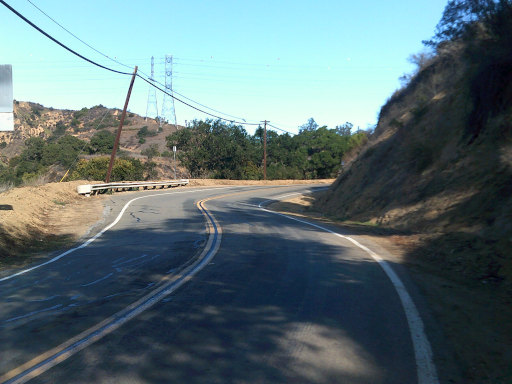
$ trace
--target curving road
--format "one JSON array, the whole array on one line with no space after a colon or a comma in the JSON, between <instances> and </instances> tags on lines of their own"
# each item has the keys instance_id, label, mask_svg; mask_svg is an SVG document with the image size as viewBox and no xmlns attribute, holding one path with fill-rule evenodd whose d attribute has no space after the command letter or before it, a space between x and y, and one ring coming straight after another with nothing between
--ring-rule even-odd
<instances>
[{"instance_id":1,"label":"curving road","mask_svg":"<svg viewBox=\"0 0 512 384\"><path fill-rule=\"evenodd\" d=\"M58 254L50 256L50 263L28 270L4 272L0 279L0 383L30 382L35 383L292 383L438 383L421 322L404 286L390 279L389 265L378 263L378 256L351 240L302 221L271 213L261 208L269 201L281 199L295 193L308 193L326 186L295 186L281 187L241 187L181 189L169 192L114 195L109 203L112 211L107 221L114 223L86 244L63 256Z\"/></svg>"}]
</instances>

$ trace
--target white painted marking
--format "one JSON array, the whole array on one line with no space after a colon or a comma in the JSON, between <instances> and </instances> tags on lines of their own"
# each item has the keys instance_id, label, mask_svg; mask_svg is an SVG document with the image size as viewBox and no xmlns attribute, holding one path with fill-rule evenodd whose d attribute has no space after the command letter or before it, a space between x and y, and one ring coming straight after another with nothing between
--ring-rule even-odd
<instances>
[{"instance_id":1,"label":"white painted marking","mask_svg":"<svg viewBox=\"0 0 512 384\"><path fill-rule=\"evenodd\" d=\"M101 278L86 284L83 284L80 286L85 287L86 287L94 285L102 281L107 279L113 275L113 273L110 273L105 276Z\"/></svg>"},{"instance_id":2,"label":"white painted marking","mask_svg":"<svg viewBox=\"0 0 512 384\"><path fill-rule=\"evenodd\" d=\"M227 188L234 188L232 187L224 187L212 188L197 190L189 191L171 192L154 194L142 196L133 199L127 202L121 211L113 222L109 225L99 232L94 236L75 248L70 249L63 253L45 262L26 269L20 271L10 275L0 278L0 282L2 282L27 273L34 270L47 265L55 262L77 250L81 249L86 247L96 240L106 232L116 225L120 220L127 209L134 201L150 197L167 195L176 194L189 193L193 193L214 190L229 189Z\"/></svg>"},{"instance_id":3,"label":"white painted marking","mask_svg":"<svg viewBox=\"0 0 512 384\"><path fill-rule=\"evenodd\" d=\"M417 368L418 384L438 384L439 382L432 356L432 350L424 329L424 324L412 299L401 280L389 264L376 253L349 236L342 235L329 229L313 223L280 213L263 208L264 203L273 200L267 200L260 203L258 207L266 212L281 216L319 229L351 242L356 246L368 253L380 266L390 280L396 291L400 299L405 313L409 328L414 350Z\"/></svg>"},{"instance_id":4,"label":"white painted marking","mask_svg":"<svg viewBox=\"0 0 512 384\"><path fill-rule=\"evenodd\" d=\"M55 295L41 299L28 300L28 302L44 302L53 300L55 298L60 297L60 295Z\"/></svg>"},{"instance_id":5,"label":"white painted marking","mask_svg":"<svg viewBox=\"0 0 512 384\"><path fill-rule=\"evenodd\" d=\"M141 256L135 257L122 262L116 264L115 261L112 266L115 268L117 268L121 266L122 265L129 263L133 261L142 259L148 256L147 254L142 254Z\"/></svg>"},{"instance_id":6,"label":"white painted marking","mask_svg":"<svg viewBox=\"0 0 512 384\"><path fill-rule=\"evenodd\" d=\"M30 313L15 317L5 320L4 323L8 323L14 321L30 317L39 313L46 312L62 307L62 304L58 304L51 307L36 311L30 312Z\"/></svg>"},{"instance_id":7,"label":"white painted marking","mask_svg":"<svg viewBox=\"0 0 512 384\"><path fill-rule=\"evenodd\" d=\"M246 206L255 207L257 208L259 206L252 204L240 202L237 202L236 205L242 205Z\"/></svg>"}]
</instances>

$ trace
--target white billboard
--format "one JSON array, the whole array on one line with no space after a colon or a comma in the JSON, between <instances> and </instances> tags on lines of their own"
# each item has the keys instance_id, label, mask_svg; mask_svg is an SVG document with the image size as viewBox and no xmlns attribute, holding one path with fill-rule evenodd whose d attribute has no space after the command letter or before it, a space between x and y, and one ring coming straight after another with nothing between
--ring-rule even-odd
<instances>
[{"instance_id":1,"label":"white billboard","mask_svg":"<svg viewBox=\"0 0 512 384\"><path fill-rule=\"evenodd\" d=\"M14 131L13 105L13 94L12 71L12 65L0 65L0 131Z\"/></svg>"}]
</instances>

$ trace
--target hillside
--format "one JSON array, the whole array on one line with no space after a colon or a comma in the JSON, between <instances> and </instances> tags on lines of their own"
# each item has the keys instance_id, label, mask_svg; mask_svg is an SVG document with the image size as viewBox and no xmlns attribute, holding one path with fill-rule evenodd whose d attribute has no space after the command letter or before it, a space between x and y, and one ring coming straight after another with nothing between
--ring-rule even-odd
<instances>
[{"instance_id":1,"label":"hillside","mask_svg":"<svg viewBox=\"0 0 512 384\"><path fill-rule=\"evenodd\" d=\"M429 245L439 250L430 256L447 267L476 279L508 283L512 282L512 261L510 255L512 248L512 81L512 71L509 67L507 74L496 74L494 65L469 64L462 56L460 48L455 47L441 53L416 75L407 87L395 93L382 109L377 127L371 141L337 180L328 195L319 203L323 209L337 218L430 235ZM499 76L509 76L495 85L488 79ZM488 105L488 98L501 101L499 105Z\"/></svg>"},{"instance_id":2,"label":"hillside","mask_svg":"<svg viewBox=\"0 0 512 384\"><path fill-rule=\"evenodd\" d=\"M423 62L408 84L394 93L381 110L377 126L367 145L348 164L327 193L316 202L316 209L359 230L366 228L381 234L393 234L396 241L407 248L406 261L413 271L418 271L417 280L454 348L465 382L486 383L504 383L511 379L510 362L512 283L512 88L511 17L499 17L499 34L482 24L473 24L471 38L461 38L438 45L434 55Z\"/></svg>"},{"instance_id":3,"label":"hillside","mask_svg":"<svg viewBox=\"0 0 512 384\"><path fill-rule=\"evenodd\" d=\"M100 105L89 108L84 108L78 111L56 109L31 102L15 101L14 106L15 128L14 132L0 132L0 165L8 163L11 158L21 154L26 147L25 143L27 139L37 137L46 141L56 136L70 135L82 140L89 142L94 135L100 131L107 131L114 134L117 130L122 111L118 109L110 109ZM148 119L128 111L124 124L120 142L120 152L130 157L146 159L141 153L153 146L160 153L166 151L165 142L166 136L177 130L173 124L164 124L160 127L156 119ZM158 165L159 173L169 173L169 160L160 158L153 159ZM139 133L142 128L147 132L142 141ZM58 170L57 174L62 176L65 170ZM82 157L89 154L82 153ZM178 129L184 128L178 125Z\"/></svg>"},{"instance_id":4,"label":"hillside","mask_svg":"<svg viewBox=\"0 0 512 384\"><path fill-rule=\"evenodd\" d=\"M64 133L73 135L81 139L88 139L99 130L105 130L116 132L122 112L118 109L111 109L100 105L89 108L83 108L78 111L56 109L32 102L14 101L15 132L0 132L0 143L5 142L7 147L0 148L0 155L9 158L20 153L23 148L25 140L31 137L40 137L46 139L50 137L60 125L66 127ZM160 131L158 121L150 118L146 120L141 116L128 111L123 128L120 145L120 149L136 153L148 148L152 144L161 144L164 137L175 131L174 124L163 124ZM137 133L143 126L147 126L149 131L159 134L147 138L144 144L139 143ZM163 146L160 150L164 152ZM178 129L184 127L178 126Z\"/></svg>"}]
</instances>

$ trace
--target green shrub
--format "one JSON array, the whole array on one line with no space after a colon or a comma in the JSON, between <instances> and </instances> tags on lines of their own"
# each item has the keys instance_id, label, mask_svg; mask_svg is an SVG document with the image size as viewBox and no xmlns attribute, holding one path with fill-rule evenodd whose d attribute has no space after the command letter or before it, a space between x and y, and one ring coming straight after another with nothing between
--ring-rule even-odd
<instances>
[{"instance_id":1,"label":"green shrub","mask_svg":"<svg viewBox=\"0 0 512 384\"><path fill-rule=\"evenodd\" d=\"M149 160L150 159L154 157L160 156L160 154L158 150L158 144L152 144L147 148L140 152L143 156L147 156Z\"/></svg>"},{"instance_id":2,"label":"green shrub","mask_svg":"<svg viewBox=\"0 0 512 384\"><path fill-rule=\"evenodd\" d=\"M98 153L105 154L111 153L113 149L115 140L115 135L109 131L97 131L91 138L89 145L89 152L92 154Z\"/></svg>"},{"instance_id":3,"label":"green shrub","mask_svg":"<svg viewBox=\"0 0 512 384\"><path fill-rule=\"evenodd\" d=\"M100 157L87 160L81 159L78 163L70 178L73 180L83 179L92 180L105 180L110 160L110 157ZM114 163L111 176L111 181L143 180L144 166L138 159L121 159L117 158Z\"/></svg>"},{"instance_id":4,"label":"green shrub","mask_svg":"<svg viewBox=\"0 0 512 384\"><path fill-rule=\"evenodd\" d=\"M141 139L147 137L149 137L156 136L158 133L154 131L150 131L148 128L148 126L143 126L142 129L141 127L137 133L137 136Z\"/></svg>"}]
</instances>

